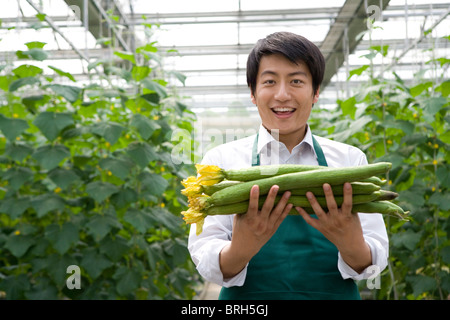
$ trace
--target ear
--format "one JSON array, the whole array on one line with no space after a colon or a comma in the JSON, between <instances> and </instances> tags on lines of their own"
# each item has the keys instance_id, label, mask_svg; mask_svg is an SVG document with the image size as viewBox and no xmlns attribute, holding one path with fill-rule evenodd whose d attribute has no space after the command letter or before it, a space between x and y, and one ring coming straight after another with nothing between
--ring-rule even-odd
<instances>
[{"instance_id":1,"label":"ear","mask_svg":"<svg viewBox=\"0 0 450 320\"><path fill-rule=\"evenodd\" d=\"M256 99L253 93L251 93L251 100L254 105L256 105Z\"/></svg>"},{"instance_id":2,"label":"ear","mask_svg":"<svg viewBox=\"0 0 450 320\"><path fill-rule=\"evenodd\" d=\"M320 90L320 85L317 89L317 90L314 95L313 100L313 104L317 103L317 102L319 98Z\"/></svg>"}]
</instances>

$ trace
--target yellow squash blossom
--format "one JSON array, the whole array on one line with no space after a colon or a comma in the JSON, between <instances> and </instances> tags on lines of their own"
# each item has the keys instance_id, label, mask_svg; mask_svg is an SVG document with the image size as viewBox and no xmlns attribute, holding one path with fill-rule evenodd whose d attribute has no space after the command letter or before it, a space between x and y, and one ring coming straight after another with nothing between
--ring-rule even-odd
<instances>
[{"instance_id":1,"label":"yellow squash blossom","mask_svg":"<svg viewBox=\"0 0 450 320\"><path fill-rule=\"evenodd\" d=\"M225 177L223 170L219 167L215 165L206 165L196 164L195 166L199 175L198 182L202 185L208 186L213 185L222 181Z\"/></svg>"},{"instance_id":2,"label":"yellow squash blossom","mask_svg":"<svg viewBox=\"0 0 450 320\"><path fill-rule=\"evenodd\" d=\"M181 181L181 183L186 188L182 190L181 193L189 198L190 197L194 197L202 193L202 188L198 181L196 177L192 176L191 176Z\"/></svg>"},{"instance_id":3,"label":"yellow squash blossom","mask_svg":"<svg viewBox=\"0 0 450 320\"><path fill-rule=\"evenodd\" d=\"M190 207L196 209L194 210L200 211L206 209L208 205L207 200L208 197L209 199L209 196L201 194L194 197L193 197L189 199L189 205Z\"/></svg>"},{"instance_id":4,"label":"yellow squash blossom","mask_svg":"<svg viewBox=\"0 0 450 320\"><path fill-rule=\"evenodd\" d=\"M204 222L205 214L191 207L186 211L182 211L181 213L183 216L183 220L188 224L196 223L196 234L197 235L201 234L203 227Z\"/></svg>"}]
</instances>

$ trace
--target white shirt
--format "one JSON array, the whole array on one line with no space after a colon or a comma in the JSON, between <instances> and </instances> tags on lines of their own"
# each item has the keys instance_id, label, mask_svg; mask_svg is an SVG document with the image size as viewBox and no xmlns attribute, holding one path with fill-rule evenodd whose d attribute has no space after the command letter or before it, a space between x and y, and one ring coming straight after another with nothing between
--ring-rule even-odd
<instances>
[{"instance_id":1,"label":"white shirt","mask_svg":"<svg viewBox=\"0 0 450 320\"><path fill-rule=\"evenodd\" d=\"M215 216L206 216L202 233L197 236L195 230L195 224L191 227L188 244L188 249L200 275L208 281L225 287L242 286L245 280L247 270L247 266L238 274L232 278L224 279L219 264L219 253L231 240L232 228L234 215L219 215ZM337 267L344 279L360 280L369 278L373 278L387 266L388 252L388 238L386 228L381 214L370 214L358 213L362 227L364 239L370 248L372 256L372 266L367 267L360 275L356 272L344 261L339 253ZM309 127L303 141L296 146L290 153L284 144L276 140L264 127L260 125L257 150L260 154L260 165L277 164L294 164L319 165L313 146L312 137ZM252 150L256 134L242 139L220 145L208 151L202 160L202 164L214 164L226 170L231 169L250 167L252 163ZM367 164L367 159L364 153L355 147L321 137L315 136L324 153L327 163L329 167L342 167L362 165Z\"/></svg>"}]
</instances>

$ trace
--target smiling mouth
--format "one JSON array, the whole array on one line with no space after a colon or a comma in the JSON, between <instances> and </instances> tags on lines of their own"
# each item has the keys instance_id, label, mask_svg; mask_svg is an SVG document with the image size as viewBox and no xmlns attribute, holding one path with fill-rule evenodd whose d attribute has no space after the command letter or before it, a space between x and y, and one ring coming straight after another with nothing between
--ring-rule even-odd
<instances>
[{"instance_id":1,"label":"smiling mouth","mask_svg":"<svg viewBox=\"0 0 450 320\"><path fill-rule=\"evenodd\" d=\"M272 111L273 112L278 115L288 115L292 114L296 110L295 108L283 107L276 107L271 109Z\"/></svg>"}]
</instances>

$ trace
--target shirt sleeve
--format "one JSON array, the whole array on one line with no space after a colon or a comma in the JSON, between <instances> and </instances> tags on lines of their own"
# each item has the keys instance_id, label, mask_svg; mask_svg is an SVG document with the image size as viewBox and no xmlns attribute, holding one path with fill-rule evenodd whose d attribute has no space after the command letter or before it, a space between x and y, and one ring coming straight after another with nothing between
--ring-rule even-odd
<instances>
[{"instance_id":1,"label":"shirt sleeve","mask_svg":"<svg viewBox=\"0 0 450 320\"><path fill-rule=\"evenodd\" d=\"M228 215L224 216L209 216L205 217L202 234L196 235L196 225L191 225L188 241L188 249L199 273L205 280L219 285L225 287L238 286L242 286L245 280L247 269L247 265L242 271L232 278L224 279L220 267L219 256L222 249L231 242L231 238L234 215ZM221 166L220 160L217 155L207 151L202 161L201 164L213 164Z\"/></svg>"},{"instance_id":2,"label":"shirt sleeve","mask_svg":"<svg viewBox=\"0 0 450 320\"><path fill-rule=\"evenodd\" d=\"M247 269L247 265L242 271L232 278L224 279L220 268L219 257L221 251L225 246L231 242L231 234L234 215L229 215L225 216L206 216L202 233L196 236L196 228L194 224L191 228L188 243L188 248L191 254L191 257L199 273L205 280L225 287L238 286L242 286L245 280Z\"/></svg>"},{"instance_id":3,"label":"shirt sleeve","mask_svg":"<svg viewBox=\"0 0 450 320\"><path fill-rule=\"evenodd\" d=\"M361 280L375 277L378 274L385 269L388 263L389 242L384 220L381 214L375 213L358 213L363 231L363 236L371 251L372 259L372 264L360 273L358 273L351 268L343 259L338 252L338 268L343 278L346 279L350 278L354 280ZM360 159L359 165L364 165L368 163L365 154Z\"/></svg>"}]
</instances>

